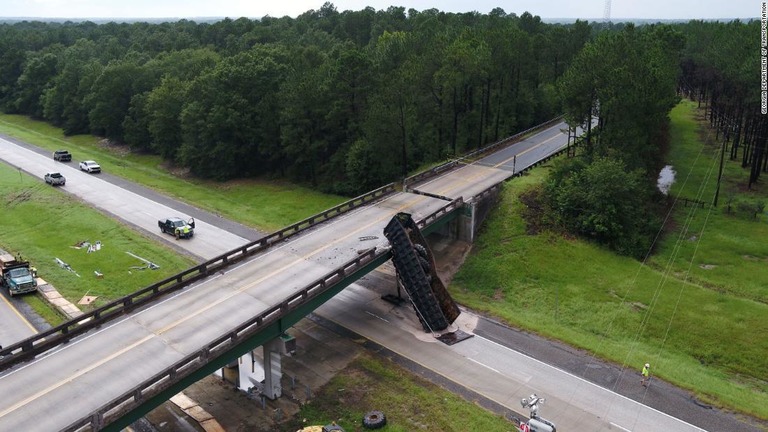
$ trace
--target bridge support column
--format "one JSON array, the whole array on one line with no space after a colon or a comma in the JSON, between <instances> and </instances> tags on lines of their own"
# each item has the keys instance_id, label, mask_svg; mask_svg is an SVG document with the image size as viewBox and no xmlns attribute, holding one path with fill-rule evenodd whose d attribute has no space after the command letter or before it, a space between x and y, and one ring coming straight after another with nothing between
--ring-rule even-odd
<instances>
[{"instance_id":1,"label":"bridge support column","mask_svg":"<svg viewBox=\"0 0 768 432\"><path fill-rule=\"evenodd\" d=\"M458 214L454 219L443 225L433 232L445 238L452 240L459 240L471 243L474 238L475 226L475 219L476 207L475 203L465 203L464 206L457 210Z\"/></svg>"},{"instance_id":2,"label":"bridge support column","mask_svg":"<svg viewBox=\"0 0 768 432\"><path fill-rule=\"evenodd\" d=\"M455 220L457 224L456 231L456 238L469 243L473 243L476 229L476 220L477 206L475 202L468 202L470 203L465 203L461 210L459 215Z\"/></svg>"},{"instance_id":3,"label":"bridge support column","mask_svg":"<svg viewBox=\"0 0 768 432\"><path fill-rule=\"evenodd\" d=\"M282 374L281 366L282 350L283 343L281 338L276 338L263 345L264 374L265 374L263 393L269 399L274 400L282 396L281 382Z\"/></svg>"}]
</instances>

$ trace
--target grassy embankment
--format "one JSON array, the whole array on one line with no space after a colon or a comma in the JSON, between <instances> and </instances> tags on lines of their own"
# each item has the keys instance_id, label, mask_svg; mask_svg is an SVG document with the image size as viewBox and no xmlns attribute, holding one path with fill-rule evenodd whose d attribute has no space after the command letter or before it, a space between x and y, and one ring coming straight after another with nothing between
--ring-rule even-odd
<instances>
[{"instance_id":1,"label":"grassy embankment","mask_svg":"<svg viewBox=\"0 0 768 432\"><path fill-rule=\"evenodd\" d=\"M15 254L20 253L36 267L41 277L52 284L70 301L76 302L86 294L100 297L93 305L97 306L191 267L195 262L138 233L126 226L81 203L57 188L52 188L41 180L19 172L5 164L0 164L0 201L2 208L2 229L0 233L0 247ZM52 326L60 323L63 318L36 296L23 296ZM103 247L98 251L88 254L86 248L74 248L82 241L93 243L101 240ZM146 264L125 252L129 252L160 265L158 270L141 270L131 267L142 267ZM70 272L57 265L56 257L71 266L77 273ZM104 275L97 279L95 270Z\"/></svg>"},{"instance_id":2,"label":"grassy embankment","mask_svg":"<svg viewBox=\"0 0 768 432\"><path fill-rule=\"evenodd\" d=\"M76 301L86 293L100 296L100 303L130 292L191 266L192 262L169 249L79 202L62 191L44 184L41 179L28 176L0 163L0 199L3 205L3 226L16 228L0 231L0 245L14 251L21 251L34 262L42 276L53 283L69 300ZM205 200L208 208L259 228L270 229L283 226L336 204L342 198L324 195L291 185L262 182L217 183L178 179L161 168L159 158L127 154L118 156L99 146L93 137L81 136L64 138L59 129L18 116L0 116L0 132L49 149L66 148L75 154L75 161L90 158L100 161L105 170L175 195L202 207L196 200ZM336 420L349 431L360 425L362 416L373 407L384 411L390 418L387 431L475 429L500 431L513 430L510 422L412 375L395 365L365 355L343 371L305 407L299 417L290 422L299 428L305 418L308 424L320 424ZM55 325L63 319L36 296L24 296L25 300L50 323ZM141 266L140 262L125 253L131 251L160 265L160 270L128 271L131 266ZM73 244L83 240L100 241L105 245L99 252L89 254L83 249L72 249ZM58 267L53 261L56 256L78 271L79 277ZM104 279L96 278L92 270L104 273Z\"/></svg>"},{"instance_id":3,"label":"grassy embankment","mask_svg":"<svg viewBox=\"0 0 768 432\"><path fill-rule=\"evenodd\" d=\"M768 222L727 214L722 206L711 210L698 208L687 223L692 208L676 205L667 226L669 230L646 265L632 259L620 257L589 243L548 232L528 236L522 215L523 205L517 197L523 192L546 181L547 169L537 169L527 176L506 184L501 204L492 214L470 257L455 278L450 290L458 302L511 324L587 349L602 358L609 359L634 370L647 361L654 365L654 374L690 390L707 402L768 419L768 362L764 361L768 346L768 272L764 271L768 256ZM704 183L702 201L712 201L719 153L712 144L702 144L701 137L707 135L697 121L695 105L684 101L671 112L671 162L678 174L671 194L695 198L697 189ZM738 195L740 199L767 199L766 190L746 193L738 186L746 184L746 173L734 162L726 162L722 191ZM705 175L714 163L715 171L709 178Z\"/></svg>"}]
</instances>

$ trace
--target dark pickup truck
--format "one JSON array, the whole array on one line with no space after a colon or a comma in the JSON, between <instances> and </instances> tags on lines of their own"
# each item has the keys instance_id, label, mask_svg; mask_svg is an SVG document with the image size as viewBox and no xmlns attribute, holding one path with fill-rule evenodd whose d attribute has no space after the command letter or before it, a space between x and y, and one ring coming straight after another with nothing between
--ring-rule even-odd
<instances>
[{"instance_id":1,"label":"dark pickup truck","mask_svg":"<svg viewBox=\"0 0 768 432\"><path fill-rule=\"evenodd\" d=\"M72 155L66 150L56 150L53 154L53 158L55 161L66 162L70 162L72 159Z\"/></svg>"},{"instance_id":2,"label":"dark pickup truck","mask_svg":"<svg viewBox=\"0 0 768 432\"><path fill-rule=\"evenodd\" d=\"M178 217L172 217L158 221L158 225L161 230L161 232L173 235L178 239L183 238L192 238L194 234L195 222L192 217L188 222Z\"/></svg>"}]
</instances>

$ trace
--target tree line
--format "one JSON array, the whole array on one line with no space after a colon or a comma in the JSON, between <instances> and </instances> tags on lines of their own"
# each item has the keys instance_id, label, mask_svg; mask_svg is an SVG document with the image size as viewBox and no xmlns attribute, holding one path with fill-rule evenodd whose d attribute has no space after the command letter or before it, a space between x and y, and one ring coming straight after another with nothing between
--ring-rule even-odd
<instances>
[{"instance_id":1,"label":"tree line","mask_svg":"<svg viewBox=\"0 0 768 432\"><path fill-rule=\"evenodd\" d=\"M202 24L186 20L158 24L70 22L62 23L24 22L0 25L0 110L27 115L61 126L67 134L94 133L138 151L155 153L198 176L219 179L259 176L284 177L339 194L356 194L404 176L410 170L479 147L552 118L561 112L555 84L585 43L593 37L594 29L584 20L570 25L550 25L526 12L519 16L496 9L488 14L406 10L401 7L339 12L331 2L296 17L226 20Z\"/></svg>"},{"instance_id":2,"label":"tree line","mask_svg":"<svg viewBox=\"0 0 768 432\"><path fill-rule=\"evenodd\" d=\"M768 123L766 114L762 112L759 76L760 70L760 22L755 20L747 23L737 21L726 23L693 21L683 27L689 41L681 57L682 73L680 83L680 91L693 100L697 100L704 108L711 125L716 131L716 141L722 140L724 156L732 160L740 160L741 166L749 171L747 188L751 190L763 172L768 172Z\"/></svg>"},{"instance_id":3,"label":"tree line","mask_svg":"<svg viewBox=\"0 0 768 432\"><path fill-rule=\"evenodd\" d=\"M567 160L557 165L544 191L544 200L550 209L553 221L571 232L598 242L621 254L642 258L648 253L662 224L663 199L656 183L659 170L664 165L668 127L668 113L679 101L676 91L679 73L679 55L685 44L685 37L675 26L653 25L636 28L630 25L620 31L602 33L579 53L558 83L568 124L582 126L587 132L580 157Z\"/></svg>"},{"instance_id":4,"label":"tree line","mask_svg":"<svg viewBox=\"0 0 768 432\"><path fill-rule=\"evenodd\" d=\"M752 187L762 172L768 168L766 116L761 114L758 75L759 22L714 22L693 21L674 25L626 26L618 31L601 33L578 53L557 84L568 124L588 129L581 157L565 161L556 167L543 194L550 209L553 221L571 232L594 240L620 253L642 258L650 251L660 227L665 200L657 188L657 176L664 163L668 142L668 113L682 95L704 103L711 124L724 139L723 150L734 160L740 157L742 166L749 170L748 186Z\"/></svg>"}]
</instances>

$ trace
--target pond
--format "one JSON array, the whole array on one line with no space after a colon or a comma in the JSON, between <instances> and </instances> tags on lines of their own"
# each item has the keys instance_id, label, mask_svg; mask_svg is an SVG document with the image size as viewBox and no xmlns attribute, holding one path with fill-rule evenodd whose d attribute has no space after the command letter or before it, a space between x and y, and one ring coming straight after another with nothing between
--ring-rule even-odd
<instances>
[{"instance_id":1,"label":"pond","mask_svg":"<svg viewBox=\"0 0 768 432\"><path fill-rule=\"evenodd\" d=\"M674 182L676 173L671 165L667 165L660 171L657 182L657 187L664 195L668 195L672 185Z\"/></svg>"}]
</instances>

